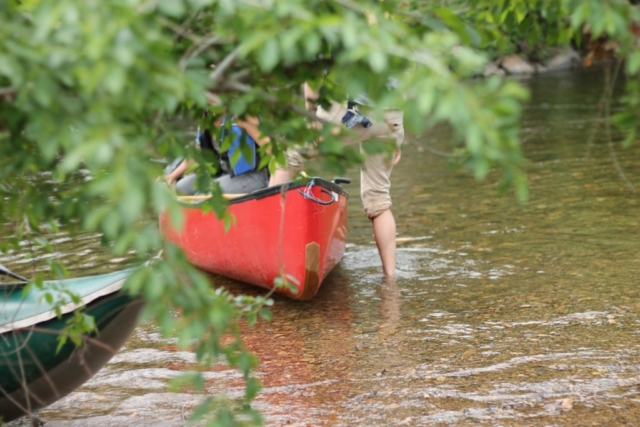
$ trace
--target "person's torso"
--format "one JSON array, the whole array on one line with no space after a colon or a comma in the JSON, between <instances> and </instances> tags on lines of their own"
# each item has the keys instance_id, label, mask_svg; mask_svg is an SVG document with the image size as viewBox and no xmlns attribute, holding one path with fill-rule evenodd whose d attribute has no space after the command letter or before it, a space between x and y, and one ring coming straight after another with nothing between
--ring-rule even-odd
<instances>
[{"instance_id":1,"label":"person's torso","mask_svg":"<svg viewBox=\"0 0 640 427\"><path fill-rule=\"evenodd\" d=\"M232 117L228 124L223 120L217 139L213 137L210 131L207 129L201 132L199 127L197 140L199 145L202 149L214 151L219 159L221 169L223 173L228 173L236 176L255 171L259 168L260 161L258 147L254 139L249 136L246 131L236 124Z\"/></svg>"}]
</instances>

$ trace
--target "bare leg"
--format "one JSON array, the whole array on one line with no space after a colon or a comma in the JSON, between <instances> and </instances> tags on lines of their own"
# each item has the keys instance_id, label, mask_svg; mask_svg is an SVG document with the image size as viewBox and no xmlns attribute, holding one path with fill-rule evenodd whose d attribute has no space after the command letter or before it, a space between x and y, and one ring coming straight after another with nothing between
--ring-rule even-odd
<instances>
[{"instance_id":1,"label":"bare leg","mask_svg":"<svg viewBox=\"0 0 640 427\"><path fill-rule=\"evenodd\" d=\"M271 175L269 182L269 187L273 186L286 183L290 181L291 179L290 173L286 170L278 169L277 168L273 175Z\"/></svg>"},{"instance_id":2,"label":"bare leg","mask_svg":"<svg viewBox=\"0 0 640 427\"><path fill-rule=\"evenodd\" d=\"M269 183L270 187L290 182L302 168L304 161L302 156L296 147L287 149L285 153L286 166L278 165L274 173L270 178Z\"/></svg>"},{"instance_id":3,"label":"bare leg","mask_svg":"<svg viewBox=\"0 0 640 427\"><path fill-rule=\"evenodd\" d=\"M395 330L401 317L401 301L398 288L398 285L395 277L385 276L382 280L377 290L378 293L381 299L381 312L382 322L379 327L382 329Z\"/></svg>"},{"instance_id":4,"label":"bare leg","mask_svg":"<svg viewBox=\"0 0 640 427\"><path fill-rule=\"evenodd\" d=\"M374 236L378 249L382 263L383 269L383 274L388 277L395 277L396 267L396 225L394 217L390 209L389 208L372 220Z\"/></svg>"}]
</instances>

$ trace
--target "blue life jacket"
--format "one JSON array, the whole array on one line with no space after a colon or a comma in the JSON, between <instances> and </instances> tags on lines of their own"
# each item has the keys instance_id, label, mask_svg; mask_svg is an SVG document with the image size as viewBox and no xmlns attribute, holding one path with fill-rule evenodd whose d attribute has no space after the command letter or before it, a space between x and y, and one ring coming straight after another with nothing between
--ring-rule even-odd
<instances>
[{"instance_id":1,"label":"blue life jacket","mask_svg":"<svg viewBox=\"0 0 640 427\"><path fill-rule=\"evenodd\" d=\"M207 129L203 133L198 126L196 139L197 143L200 148L214 151L217 155L219 159L219 175L229 173L234 176L240 175L257 170L259 163L259 159L258 146L252 138L241 128L237 124L233 123L233 116L229 128L223 127L226 121L226 116L222 122L218 141L217 143ZM221 149L222 143L227 137L229 133L228 128L230 131L232 140L229 149L223 152ZM248 157L244 157L246 153Z\"/></svg>"},{"instance_id":2,"label":"blue life jacket","mask_svg":"<svg viewBox=\"0 0 640 427\"><path fill-rule=\"evenodd\" d=\"M233 116L230 127L232 142L227 152L223 153L226 155L231 173L236 176L255 171L257 169L259 162L257 150L258 146L253 138L252 138L241 128L237 124L233 123ZM221 142L228 136L224 127L219 137ZM221 125L224 126L226 120L226 116ZM245 145L244 149L241 145ZM249 146L247 150L246 144ZM246 153L248 157L244 157Z\"/></svg>"}]
</instances>

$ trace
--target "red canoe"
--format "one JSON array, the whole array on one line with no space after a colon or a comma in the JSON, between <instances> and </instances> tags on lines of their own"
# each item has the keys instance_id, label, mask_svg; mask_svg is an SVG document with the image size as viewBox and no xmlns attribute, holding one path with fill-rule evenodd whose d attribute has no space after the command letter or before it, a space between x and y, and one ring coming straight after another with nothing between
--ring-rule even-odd
<instances>
[{"instance_id":1,"label":"red canoe","mask_svg":"<svg viewBox=\"0 0 640 427\"><path fill-rule=\"evenodd\" d=\"M341 259L345 250L347 230L347 194L340 185L318 178L308 181L288 183L283 195L283 186L274 186L229 200L229 209L236 222L226 233L222 221L212 212L203 212L197 204L183 205L184 225L180 232L172 227L165 211L160 217L160 227L165 237L182 248L191 263L203 270L269 289L274 288L274 279L284 276L296 289L277 288L276 292L301 300L310 299L316 294L323 280Z\"/></svg>"}]
</instances>

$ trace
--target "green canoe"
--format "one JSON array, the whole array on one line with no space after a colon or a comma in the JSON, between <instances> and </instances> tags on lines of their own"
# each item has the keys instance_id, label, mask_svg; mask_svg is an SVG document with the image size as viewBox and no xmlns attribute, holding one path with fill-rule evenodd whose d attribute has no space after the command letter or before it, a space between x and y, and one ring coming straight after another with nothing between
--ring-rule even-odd
<instances>
[{"instance_id":1,"label":"green canoe","mask_svg":"<svg viewBox=\"0 0 640 427\"><path fill-rule=\"evenodd\" d=\"M31 286L27 294L23 292L28 280L11 272L0 264L0 421L10 421L21 416L30 414L60 399L90 379L114 356L135 328L143 303L141 299L132 297L120 292L125 280L135 270L131 269L106 274L54 281L45 281L42 287ZM82 306L86 307L84 312L94 317L98 331L80 347L76 347L70 340L57 352L59 334L75 311ZM56 316L53 307L57 300L60 304L61 317ZM70 293L80 296L80 300L72 301ZM46 293L52 297L52 304L47 302Z\"/></svg>"}]
</instances>

